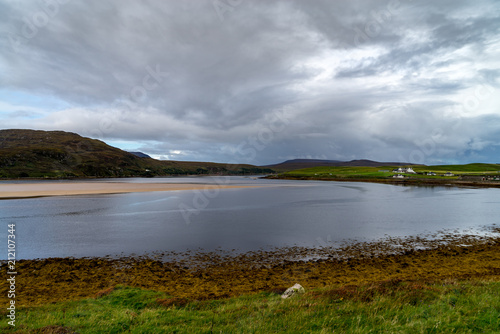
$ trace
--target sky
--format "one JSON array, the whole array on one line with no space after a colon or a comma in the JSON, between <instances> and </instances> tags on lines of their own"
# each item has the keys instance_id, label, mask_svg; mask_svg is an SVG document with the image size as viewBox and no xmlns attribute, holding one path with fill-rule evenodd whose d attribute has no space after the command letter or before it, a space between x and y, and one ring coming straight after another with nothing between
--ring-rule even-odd
<instances>
[{"instance_id":1,"label":"sky","mask_svg":"<svg viewBox=\"0 0 500 334\"><path fill-rule=\"evenodd\" d=\"M341 160L365 159L430 164L484 162L500 164L500 2L496 0L348 0L162 0L87 0L0 0L0 129L63 130L94 138L128 151L141 151L160 159L265 165L298 158Z\"/></svg>"}]
</instances>

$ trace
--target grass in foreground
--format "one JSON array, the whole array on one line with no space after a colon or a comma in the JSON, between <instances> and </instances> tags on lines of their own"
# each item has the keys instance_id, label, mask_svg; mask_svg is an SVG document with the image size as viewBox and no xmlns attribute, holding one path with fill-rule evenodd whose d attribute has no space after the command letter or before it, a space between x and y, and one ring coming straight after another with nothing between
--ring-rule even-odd
<instances>
[{"instance_id":1,"label":"grass in foreground","mask_svg":"<svg viewBox=\"0 0 500 334\"><path fill-rule=\"evenodd\" d=\"M120 286L100 292L95 298L18 309L17 327L12 329L4 320L0 325L1 333L219 333L330 333L334 332L357 333L500 333L500 281L462 281L424 282L390 280L362 286L346 286L334 289L315 289L287 300L281 300L279 293L268 292L220 300L194 301L170 297L164 293L125 286Z\"/></svg>"},{"instance_id":2,"label":"grass in foreground","mask_svg":"<svg viewBox=\"0 0 500 334\"><path fill-rule=\"evenodd\" d=\"M140 258L106 259L101 258L81 259L63 258L59 259L23 260L16 262L18 294L16 298L17 326L13 329L8 325L7 308L0 308L0 333L105 333L269 333L278 332L297 333L320 332L370 333L471 333L475 332L500 333L500 246L497 225L485 229L491 235L485 236L445 234L402 238L391 238L372 243L349 243L339 248L303 249L296 247L228 256L217 252L197 253L168 262L148 257ZM291 300L281 300L280 293L295 283L301 283L308 292ZM314 254L322 259L305 261L297 260ZM8 306L7 292L0 294L0 302ZM6 280L5 271L1 271L0 279Z\"/></svg>"}]
</instances>

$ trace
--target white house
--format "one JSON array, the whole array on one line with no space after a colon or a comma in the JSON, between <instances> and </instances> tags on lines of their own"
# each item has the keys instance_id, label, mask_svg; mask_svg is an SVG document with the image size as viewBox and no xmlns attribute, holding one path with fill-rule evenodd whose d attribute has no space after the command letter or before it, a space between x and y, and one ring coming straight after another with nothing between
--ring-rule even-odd
<instances>
[{"instance_id":1,"label":"white house","mask_svg":"<svg viewBox=\"0 0 500 334\"><path fill-rule=\"evenodd\" d=\"M443 176L445 176L449 177L454 176L454 174L450 172L445 173Z\"/></svg>"},{"instance_id":2,"label":"white house","mask_svg":"<svg viewBox=\"0 0 500 334\"><path fill-rule=\"evenodd\" d=\"M392 172L395 173L405 173L416 174L416 173L411 167L403 168L405 167L400 167L398 168L393 170Z\"/></svg>"}]
</instances>

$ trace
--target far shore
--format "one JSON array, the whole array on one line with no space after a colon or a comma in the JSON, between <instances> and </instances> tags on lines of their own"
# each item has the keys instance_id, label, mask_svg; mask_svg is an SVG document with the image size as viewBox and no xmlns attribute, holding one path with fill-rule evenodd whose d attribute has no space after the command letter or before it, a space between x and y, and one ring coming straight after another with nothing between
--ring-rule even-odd
<instances>
[{"instance_id":1,"label":"far shore","mask_svg":"<svg viewBox=\"0 0 500 334\"><path fill-rule=\"evenodd\" d=\"M228 185L206 184L197 184L153 183L137 183L115 182L72 182L70 183L28 183L16 184L12 183L0 184L0 199L30 198L35 197L57 196L111 194L142 192L167 191L196 190L226 189L239 188L247 188L266 187L262 186L251 185L247 186L243 185Z\"/></svg>"},{"instance_id":2,"label":"far shore","mask_svg":"<svg viewBox=\"0 0 500 334\"><path fill-rule=\"evenodd\" d=\"M5 199L15 199L54 196L85 195L113 194L143 192L170 191L224 189L269 187L273 185L230 185L208 184L174 183L140 183L118 182L105 182L77 181L76 182L60 183L0 183L0 200ZM406 186L440 186L474 188L500 188L500 182L451 180L435 179L413 179L409 178L403 179L354 178L329 178L307 177L300 177L277 175L269 175L263 179L306 180L325 181L348 182L358 182L379 183Z\"/></svg>"},{"instance_id":3,"label":"far shore","mask_svg":"<svg viewBox=\"0 0 500 334\"><path fill-rule=\"evenodd\" d=\"M271 179L294 180L324 181L345 182L358 182L377 183L397 185L408 186L440 186L472 188L500 188L500 182L484 181L468 181L452 179L443 179L407 178L403 179L389 178L352 178L348 177L344 178L327 178L319 177L297 176L271 175L263 178Z\"/></svg>"}]
</instances>

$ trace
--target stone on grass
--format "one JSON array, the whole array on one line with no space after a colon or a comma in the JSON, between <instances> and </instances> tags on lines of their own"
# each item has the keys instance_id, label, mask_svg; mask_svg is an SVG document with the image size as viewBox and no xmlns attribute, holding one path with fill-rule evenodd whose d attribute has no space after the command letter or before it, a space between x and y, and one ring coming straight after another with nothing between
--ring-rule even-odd
<instances>
[{"instance_id":1,"label":"stone on grass","mask_svg":"<svg viewBox=\"0 0 500 334\"><path fill-rule=\"evenodd\" d=\"M304 293L305 291L305 289L299 284L295 284L295 285L287 289L281 296L281 298L286 299L300 293Z\"/></svg>"}]
</instances>

